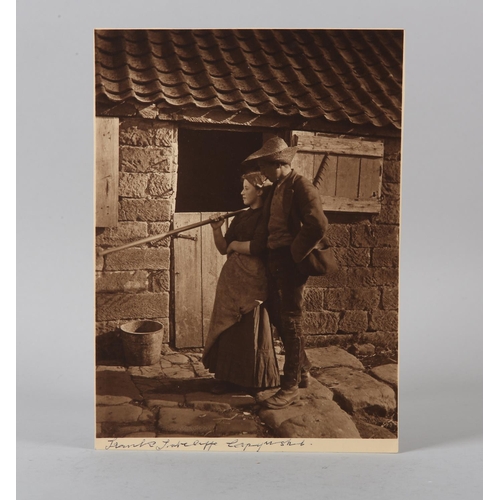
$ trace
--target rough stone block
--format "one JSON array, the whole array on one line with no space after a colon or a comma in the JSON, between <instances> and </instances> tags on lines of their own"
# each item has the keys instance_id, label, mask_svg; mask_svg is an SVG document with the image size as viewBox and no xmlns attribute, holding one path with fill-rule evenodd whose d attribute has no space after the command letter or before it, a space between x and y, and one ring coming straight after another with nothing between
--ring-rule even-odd
<instances>
[{"instance_id":1,"label":"rough stone block","mask_svg":"<svg viewBox=\"0 0 500 500\"><path fill-rule=\"evenodd\" d=\"M351 238L352 246L357 247L373 248L376 247L397 247L399 239L399 227L391 225L357 225L352 227L351 234Z\"/></svg>"},{"instance_id":2,"label":"rough stone block","mask_svg":"<svg viewBox=\"0 0 500 500\"><path fill-rule=\"evenodd\" d=\"M151 248L145 249L135 248L131 248L106 255L106 270L135 270L146 269L151 270L170 269L170 250L167 248Z\"/></svg>"},{"instance_id":3,"label":"rough stone block","mask_svg":"<svg viewBox=\"0 0 500 500\"><path fill-rule=\"evenodd\" d=\"M165 173L175 171L175 166L171 148L145 148L124 146L120 146L119 150L120 154L120 168L121 172L140 173L161 172Z\"/></svg>"},{"instance_id":4,"label":"rough stone block","mask_svg":"<svg viewBox=\"0 0 500 500\"><path fill-rule=\"evenodd\" d=\"M145 147L147 146L168 147L176 143L177 139L177 132L176 127L168 123L156 123L153 125L146 125L143 121L135 120L125 120L120 124L119 139L120 144Z\"/></svg>"},{"instance_id":5,"label":"rough stone block","mask_svg":"<svg viewBox=\"0 0 500 500\"><path fill-rule=\"evenodd\" d=\"M348 270L348 282L351 287L365 287L388 286L397 286L398 284L399 274L398 269L392 268L354 268Z\"/></svg>"},{"instance_id":6,"label":"rough stone block","mask_svg":"<svg viewBox=\"0 0 500 500\"><path fill-rule=\"evenodd\" d=\"M399 183L386 182L382 184L382 194L383 196L386 200L395 201L400 199L400 183Z\"/></svg>"},{"instance_id":7,"label":"rough stone block","mask_svg":"<svg viewBox=\"0 0 500 500\"><path fill-rule=\"evenodd\" d=\"M400 207L399 203L388 203L385 199L382 204L380 213L374 217L373 222L379 224L389 224L400 225Z\"/></svg>"},{"instance_id":8,"label":"rough stone block","mask_svg":"<svg viewBox=\"0 0 500 500\"><path fill-rule=\"evenodd\" d=\"M376 288L352 288L349 303L349 308L354 310L357 309L366 310L376 308L380 301L380 291Z\"/></svg>"},{"instance_id":9,"label":"rough stone block","mask_svg":"<svg viewBox=\"0 0 500 500\"><path fill-rule=\"evenodd\" d=\"M383 166L383 182L400 183L401 175L401 166L400 161L389 160L385 160Z\"/></svg>"},{"instance_id":10,"label":"rough stone block","mask_svg":"<svg viewBox=\"0 0 500 500\"><path fill-rule=\"evenodd\" d=\"M144 238L148 236L147 222L119 222L117 227L105 228L103 231L96 235L96 246L107 246L111 245L116 246Z\"/></svg>"},{"instance_id":11,"label":"rough stone block","mask_svg":"<svg viewBox=\"0 0 500 500\"><path fill-rule=\"evenodd\" d=\"M370 252L369 248L339 248L333 249L339 265L345 267L367 267L370 263Z\"/></svg>"},{"instance_id":12,"label":"rough stone block","mask_svg":"<svg viewBox=\"0 0 500 500\"><path fill-rule=\"evenodd\" d=\"M388 351L397 352L398 348L398 332L373 332L351 333L341 333L339 332L335 335L309 335L305 337L307 348L323 348L332 345L340 347L346 350L350 348L355 344L358 345L370 343L381 350ZM387 362L397 362L396 356L392 358L388 358Z\"/></svg>"},{"instance_id":13,"label":"rough stone block","mask_svg":"<svg viewBox=\"0 0 500 500\"><path fill-rule=\"evenodd\" d=\"M398 288L382 288L382 308L385 310L398 310L399 293Z\"/></svg>"},{"instance_id":14,"label":"rough stone block","mask_svg":"<svg viewBox=\"0 0 500 500\"><path fill-rule=\"evenodd\" d=\"M343 288L330 288L325 291L324 298L324 307L326 310L337 311L342 311L346 308L347 300L350 293L349 289Z\"/></svg>"},{"instance_id":15,"label":"rough stone block","mask_svg":"<svg viewBox=\"0 0 500 500\"><path fill-rule=\"evenodd\" d=\"M102 322L96 322L95 326L96 336L98 336L108 334L111 332L118 332L121 322L119 321L106 321Z\"/></svg>"},{"instance_id":16,"label":"rough stone block","mask_svg":"<svg viewBox=\"0 0 500 500\"><path fill-rule=\"evenodd\" d=\"M324 290L316 288L306 288L304 295L304 306L305 310L310 311L323 311L323 304Z\"/></svg>"},{"instance_id":17,"label":"rough stone block","mask_svg":"<svg viewBox=\"0 0 500 500\"><path fill-rule=\"evenodd\" d=\"M121 197L136 198L144 198L146 195L146 189L148 184L148 180L149 176L147 174L137 173L131 173L121 172L119 179L119 194Z\"/></svg>"},{"instance_id":18,"label":"rough stone block","mask_svg":"<svg viewBox=\"0 0 500 500\"><path fill-rule=\"evenodd\" d=\"M384 159L391 159L396 157L400 155L401 149L401 140L398 138L386 138L384 141Z\"/></svg>"},{"instance_id":19,"label":"rough stone block","mask_svg":"<svg viewBox=\"0 0 500 500\"><path fill-rule=\"evenodd\" d=\"M345 287L348 284L347 279L347 270L340 268L338 271L324 276L313 276L309 277L308 282L308 287L331 288Z\"/></svg>"},{"instance_id":20,"label":"rough stone block","mask_svg":"<svg viewBox=\"0 0 500 500\"><path fill-rule=\"evenodd\" d=\"M344 316L340 319L339 330L343 332L352 333L363 332L368 329L368 316L367 312L363 311L345 311Z\"/></svg>"},{"instance_id":21,"label":"rough stone block","mask_svg":"<svg viewBox=\"0 0 500 500\"><path fill-rule=\"evenodd\" d=\"M372 258L372 265L375 267L389 267L399 268L399 252L397 248L374 248Z\"/></svg>"},{"instance_id":22,"label":"rough stone block","mask_svg":"<svg viewBox=\"0 0 500 500\"><path fill-rule=\"evenodd\" d=\"M326 312L307 312L304 314L303 327L304 334L322 334L327 333L332 334L336 332L338 328L338 313Z\"/></svg>"},{"instance_id":23,"label":"rough stone block","mask_svg":"<svg viewBox=\"0 0 500 500\"><path fill-rule=\"evenodd\" d=\"M148 287L148 273L145 271L131 271L127 272L122 271L108 272L97 273L96 280L96 292L116 292L135 293L137 292L146 291Z\"/></svg>"},{"instance_id":24,"label":"rough stone block","mask_svg":"<svg viewBox=\"0 0 500 500\"><path fill-rule=\"evenodd\" d=\"M161 199L152 200L152 199L143 200L127 199L122 199L120 202L119 215L119 221L145 221L149 222L160 221L167 221L171 219L171 214L172 204L171 200Z\"/></svg>"},{"instance_id":25,"label":"rough stone block","mask_svg":"<svg viewBox=\"0 0 500 500\"><path fill-rule=\"evenodd\" d=\"M166 270L156 271L151 274L150 279L152 288L151 291L155 293L160 292L166 292L170 291L170 271Z\"/></svg>"},{"instance_id":26,"label":"rough stone block","mask_svg":"<svg viewBox=\"0 0 500 500\"><path fill-rule=\"evenodd\" d=\"M148 192L151 196L158 197L169 197L172 193L172 174L152 174L150 177L148 187Z\"/></svg>"},{"instance_id":27,"label":"rough stone block","mask_svg":"<svg viewBox=\"0 0 500 500\"><path fill-rule=\"evenodd\" d=\"M326 235L329 245L336 247L346 247L349 245L349 241L350 235L348 226L344 224L330 224L327 229Z\"/></svg>"},{"instance_id":28,"label":"rough stone block","mask_svg":"<svg viewBox=\"0 0 500 500\"><path fill-rule=\"evenodd\" d=\"M95 270L98 271L102 271L104 267L104 256L97 255L95 259Z\"/></svg>"},{"instance_id":29,"label":"rough stone block","mask_svg":"<svg viewBox=\"0 0 500 500\"><path fill-rule=\"evenodd\" d=\"M149 232L150 236L158 235L163 234L168 232L172 229L171 222L152 222L148 224L149 228ZM170 247L171 241L171 237L166 237L161 239L150 242L151 246L156 247Z\"/></svg>"},{"instance_id":30,"label":"rough stone block","mask_svg":"<svg viewBox=\"0 0 500 500\"><path fill-rule=\"evenodd\" d=\"M150 318L168 316L169 308L169 293L159 293L155 294L151 293L129 294L118 293L108 294L96 294L96 316L98 321Z\"/></svg>"},{"instance_id":31,"label":"rough stone block","mask_svg":"<svg viewBox=\"0 0 500 500\"><path fill-rule=\"evenodd\" d=\"M368 310L376 308L380 301L380 291L376 288L350 288L345 290L345 298L343 302L345 309L354 310Z\"/></svg>"},{"instance_id":32,"label":"rough stone block","mask_svg":"<svg viewBox=\"0 0 500 500\"><path fill-rule=\"evenodd\" d=\"M394 332L398 330L398 311L373 311L370 318L370 328L373 332L378 330L385 331Z\"/></svg>"}]
</instances>

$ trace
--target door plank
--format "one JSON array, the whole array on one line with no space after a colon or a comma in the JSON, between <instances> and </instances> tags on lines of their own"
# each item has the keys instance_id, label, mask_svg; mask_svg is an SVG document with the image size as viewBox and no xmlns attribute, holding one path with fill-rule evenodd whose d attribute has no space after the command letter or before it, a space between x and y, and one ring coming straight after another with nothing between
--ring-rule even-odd
<instances>
[{"instance_id":1,"label":"door plank","mask_svg":"<svg viewBox=\"0 0 500 500\"><path fill-rule=\"evenodd\" d=\"M336 193L337 177L337 167L338 157L330 154L326 160L325 170L317 186L320 194L325 195L332 196ZM315 154L314 175L313 179L315 179L325 155L323 154Z\"/></svg>"},{"instance_id":2,"label":"door plank","mask_svg":"<svg viewBox=\"0 0 500 500\"><path fill-rule=\"evenodd\" d=\"M296 154L291 164L292 168L299 174L303 176L312 182L313 178L314 160L314 154L309 152L301 152Z\"/></svg>"},{"instance_id":3,"label":"door plank","mask_svg":"<svg viewBox=\"0 0 500 500\"><path fill-rule=\"evenodd\" d=\"M179 348L188 347L199 347L203 344L202 299L202 279L201 238L201 227L181 233L181 237L174 238L175 293L175 346ZM200 213L175 213L174 218L174 229L203 220ZM197 238L196 240L185 238L185 236Z\"/></svg>"},{"instance_id":4,"label":"door plank","mask_svg":"<svg viewBox=\"0 0 500 500\"><path fill-rule=\"evenodd\" d=\"M116 227L118 224L118 193L119 159L119 119L99 117L95 119L95 194L96 204L95 221L96 227Z\"/></svg>"},{"instance_id":5,"label":"door plank","mask_svg":"<svg viewBox=\"0 0 500 500\"><path fill-rule=\"evenodd\" d=\"M374 198L378 199L380 196L381 181L382 163L382 159L374 159L362 158L360 165L360 173L359 196L360 199L367 199Z\"/></svg>"},{"instance_id":6,"label":"door plank","mask_svg":"<svg viewBox=\"0 0 500 500\"><path fill-rule=\"evenodd\" d=\"M356 199L358 195L359 177L360 159L353 157L338 157L337 175L336 196L347 198Z\"/></svg>"},{"instance_id":7,"label":"door plank","mask_svg":"<svg viewBox=\"0 0 500 500\"><path fill-rule=\"evenodd\" d=\"M324 152L340 155L353 155L377 157L383 157L384 145L382 141L372 141L354 137L344 138L321 136L317 135L313 132L293 131L293 139L298 147L299 152L305 151Z\"/></svg>"}]
</instances>

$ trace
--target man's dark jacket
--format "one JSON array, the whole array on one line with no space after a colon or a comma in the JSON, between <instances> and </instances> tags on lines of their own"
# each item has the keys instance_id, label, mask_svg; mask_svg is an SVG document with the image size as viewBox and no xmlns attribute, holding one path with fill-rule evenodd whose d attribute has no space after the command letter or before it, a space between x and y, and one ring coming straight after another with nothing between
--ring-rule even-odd
<instances>
[{"instance_id":1,"label":"man's dark jacket","mask_svg":"<svg viewBox=\"0 0 500 500\"><path fill-rule=\"evenodd\" d=\"M323 238L327 230L328 222L322 208L321 199L318 191L309 180L292 170L284 181L283 204L283 210L287 220L290 233L294 237L291 247L292 257L295 263L299 263L310 253ZM275 182L265 202L264 211L265 229L269 220L272 199L276 186ZM264 241L267 243L267 232Z\"/></svg>"}]
</instances>

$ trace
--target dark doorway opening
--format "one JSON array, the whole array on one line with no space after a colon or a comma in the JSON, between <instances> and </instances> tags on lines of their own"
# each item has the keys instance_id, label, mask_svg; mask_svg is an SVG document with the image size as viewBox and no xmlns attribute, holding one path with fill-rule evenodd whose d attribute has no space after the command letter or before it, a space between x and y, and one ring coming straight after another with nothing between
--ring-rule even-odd
<instances>
[{"instance_id":1,"label":"dark doorway opening","mask_svg":"<svg viewBox=\"0 0 500 500\"><path fill-rule=\"evenodd\" d=\"M248 156L262 146L262 133L256 132L238 132L180 129L178 139L179 150L178 155L179 160L177 186L176 212L219 212L237 210L244 207L240 194L241 190L241 176L244 172L240 163Z\"/></svg>"}]
</instances>

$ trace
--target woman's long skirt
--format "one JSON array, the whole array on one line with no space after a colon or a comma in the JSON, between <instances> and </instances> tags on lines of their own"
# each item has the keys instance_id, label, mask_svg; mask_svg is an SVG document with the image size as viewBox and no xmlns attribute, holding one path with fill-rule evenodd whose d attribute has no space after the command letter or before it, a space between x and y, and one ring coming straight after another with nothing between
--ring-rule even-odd
<instances>
[{"instance_id":1,"label":"woman's long skirt","mask_svg":"<svg viewBox=\"0 0 500 500\"><path fill-rule=\"evenodd\" d=\"M248 313L243 315L239 321L221 333L207 354L205 360L205 365L217 380L231 383L248 388L263 388L279 386L279 370L273 344L272 333L268 315L266 308L261 305Z\"/></svg>"}]
</instances>

